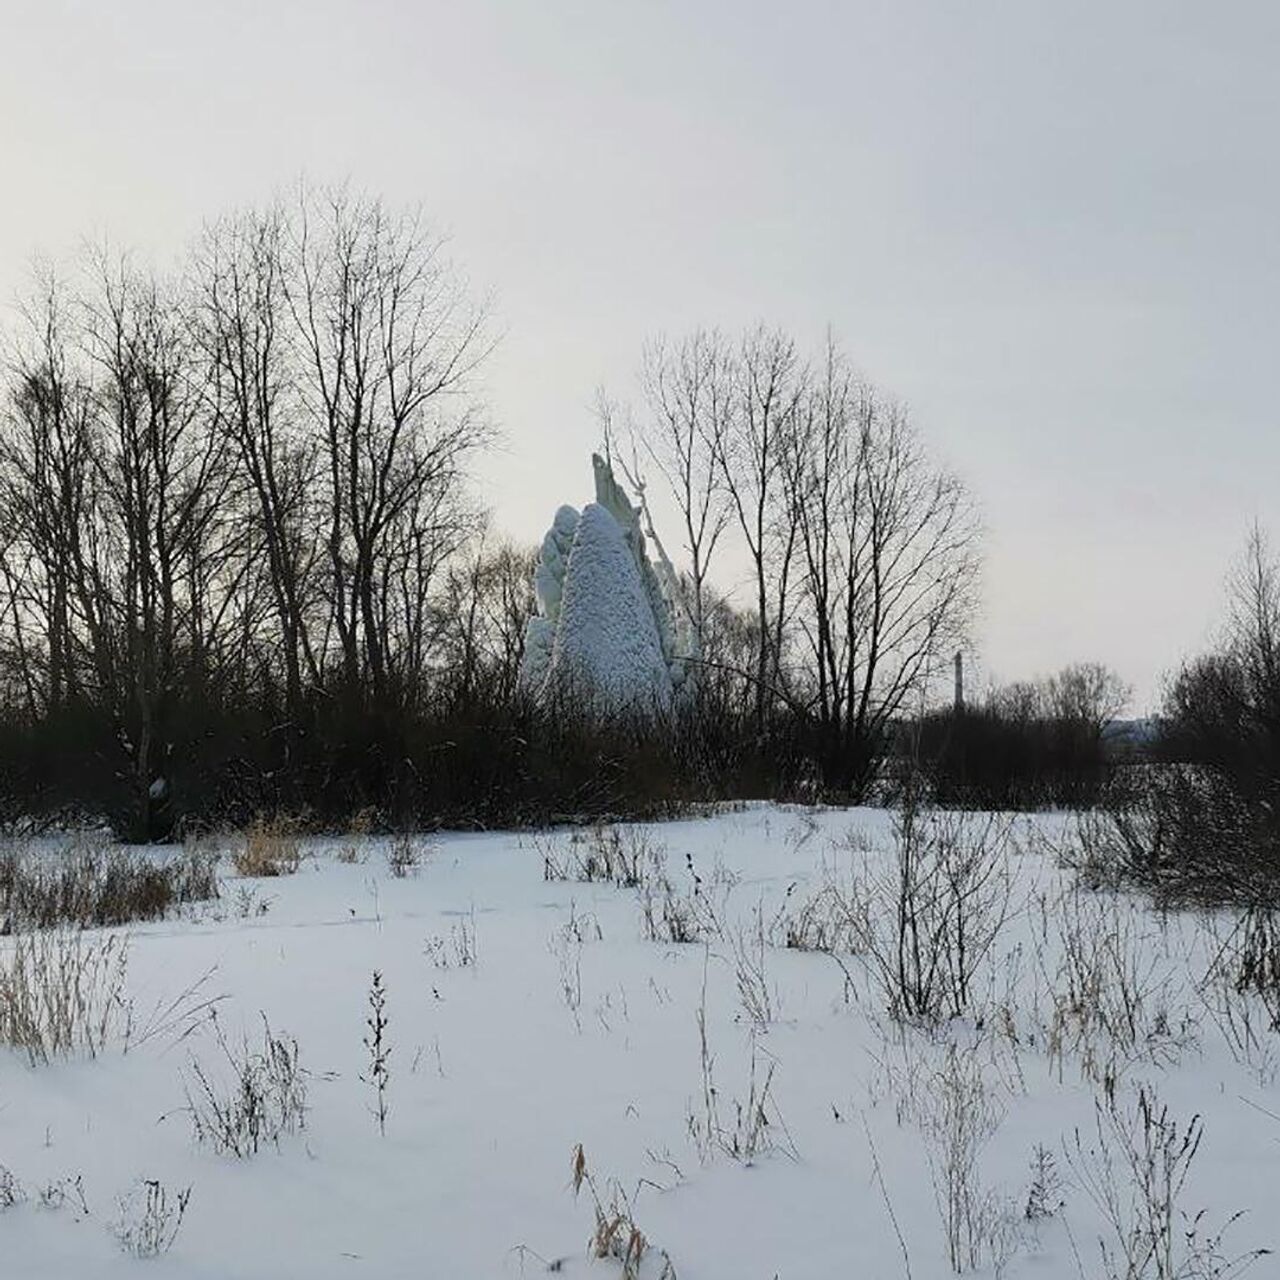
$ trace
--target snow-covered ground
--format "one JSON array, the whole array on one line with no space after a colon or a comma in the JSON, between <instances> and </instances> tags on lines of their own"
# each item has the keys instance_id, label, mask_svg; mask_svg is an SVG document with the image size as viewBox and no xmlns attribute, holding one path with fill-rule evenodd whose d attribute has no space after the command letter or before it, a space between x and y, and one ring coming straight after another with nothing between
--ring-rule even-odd
<instances>
[{"instance_id":1,"label":"snow-covered ground","mask_svg":"<svg viewBox=\"0 0 1280 1280\"><path fill-rule=\"evenodd\" d=\"M312 840L297 875L250 882L225 869L221 900L184 918L128 929L128 991L138 1021L186 993L193 1016L127 1048L33 1066L17 1051L0 1049L0 1160L26 1192L0 1214L0 1277L131 1276L140 1265L180 1278L617 1276L623 1262L587 1256L596 1221L592 1185L573 1186L578 1144L602 1208L625 1210L651 1243L639 1275L701 1280L939 1277L950 1275L945 1204L979 1273L1061 1280L1107 1276L1099 1241L1119 1242L1105 1215L1107 1150L1119 1219L1127 1223L1132 1187L1118 1123L1137 1135L1139 1088L1154 1092L1179 1127L1201 1115L1204 1135L1178 1199L1176 1250L1201 1209L1200 1235L1212 1235L1240 1210L1219 1251L1227 1257L1280 1240L1280 1104L1270 1058L1280 1035L1255 1021L1258 1044L1233 1051L1212 984L1200 983L1227 923L1185 915L1158 918L1140 899L1077 890L1044 849L1068 830L1066 818L1019 819L1010 860L1013 911L975 985L972 1016L930 1029L893 1022L865 957L785 948L806 904L888 865L893 842L890 814L758 807L644 829L643 840L663 850L675 908L704 930L701 944L647 940L640 890L544 878L544 856L568 864L590 854L590 840L501 834L432 837L415 872L392 876L385 841L356 840L361 862L341 861L345 840ZM214 999L225 1038L261 1038L261 1017L296 1041L308 1077L305 1128L242 1160L195 1142L186 1094L197 1062L214 1078L224 1068L213 1027L193 1006ZM139 1178L192 1194L173 1249L146 1264L123 1251L112 1229ZM1110 948L1100 1000L1132 1029L1080 1029L1063 960L1064 920L1088 946L1080 964ZM385 985L389 1068L385 1134L376 1122L366 1020L374 970ZM1250 1275L1280 1275L1275 1256L1257 1260Z\"/></svg>"}]
</instances>

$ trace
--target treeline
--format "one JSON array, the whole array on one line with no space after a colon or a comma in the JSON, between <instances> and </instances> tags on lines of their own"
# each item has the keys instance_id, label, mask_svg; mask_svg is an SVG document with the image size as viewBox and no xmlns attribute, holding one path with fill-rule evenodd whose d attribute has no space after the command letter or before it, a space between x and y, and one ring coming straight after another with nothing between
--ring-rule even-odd
<instances>
[{"instance_id":1,"label":"treeline","mask_svg":"<svg viewBox=\"0 0 1280 1280\"><path fill-rule=\"evenodd\" d=\"M685 604L698 640L698 697L668 720L591 717L581 706L548 706L519 685L524 629L532 608L532 553L494 540L466 477L492 435L478 378L490 345L485 315L420 219L342 191L301 189L294 198L211 223L175 270L161 273L121 255L90 253L68 277L47 270L26 302L5 356L0 438L0 817L107 815L119 833L140 839L270 811L336 826L367 810L388 824L521 822L743 795L868 795L903 711L965 628L977 567L972 507L960 481L931 463L904 412L856 378L833 343L809 360L786 334L761 328L732 339L705 331L646 352L632 460L670 485L690 566ZM711 589L708 570L731 538L752 567L749 606L737 609Z\"/></svg>"},{"instance_id":2,"label":"treeline","mask_svg":"<svg viewBox=\"0 0 1280 1280\"><path fill-rule=\"evenodd\" d=\"M1046 681L998 689L966 708L920 713L968 633L980 562L975 512L963 482L931 459L904 410L858 377L833 341L809 355L785 332L759 327L731 336L709 329L651 343L642 355L637 406L604 408L606 447L648 516L646 480L666 490L686 568L682 604L696 642L696 695L670 716L598 717L563 693L550 702L520 683L536 553L497 539L468 476L493 435L479 381L491 344L486 315L421 219L341 190L302 189L290 199L210 223L175 269L163 273L107 251L88 252L69 274L43 270L7 334L0 388L0 823L106 816L120 835L143 840L269 813L317 826L495 825L669 810L697 800L767 797L855 802L889 795L907 771L922 775L937 802L977 807L1081 806L1116 795L1110 724L1127 692L1103 667L1075 666ZM1270 840L1280 757L1280 685L1274 576L1259 545L1230 646L1184 672L1169 697L1166 786L1145 829L1159 830L1160 859L1190 844L1178 825L1193 810L1230 814L1222 840ZM748 581L732 602L711 585L727 559Z\"/></svg>"},{"instance_id":3,"label":"treeline","mask_svg":"<svg viewBox=\"0 0 1280 1280\"><path fill-rule=\"evenodd\" d=\"M898 748L927 784L927 794L938 804L949 807L1004 810L1092 807L1102 801L1111 786L1117 768L1147 747L1114 733L1117 718L1129 702L1131 690L1115 673L1098 663L1077 663L1049 677L994 687L976 704L932 711L903 726Z\"/></svg>"},{"instance_id":4,"label":"treeline","mask_svg":"<svg viewBox=\"0 0 1280 1280\"><path fill-rule=\"evenodd\" d=\"M43 270L5 351L0 434L0 821L107 819L119 835L142 841L268 813L311 826L498 825L613 812L649 812L700 797L788 787L775 767L762 777L764 716L748 735L727 700L735 678L726 665L677 724L619 717L605 724L569 704L548 705L519 686L525 627L533 608L534 553L496 539L467 479L476 454L493 439L477 375L491 347L484 313L421 220L341 190L301 189L293 199L211 223L176 269L165 274L104 250L87 253L69 276ZM708 644L732 654L741 625L728 605L707 605Z\"/></svg>"},{"instance_id":5,"label":"treeline","mask_svg":"<svg viewBox=\"0 0 1280 1280\"><path fill-rule=\"evenodd\" d=\"M234 820L257 807L336 811L392 797L435 741L410 742L411 734L477 694L498 703L513 691L482 676L485 648L516 649L529 607L529 557L483 540L484 518L464 485L468 463L491 436L474 377L489 347L484 316L421 221L344 192L303 190L293 202L225 218L209 226L178 269L165 275L103 250L87 254L70 280L44 270L8 349L0 453L0 767L9 815L77 809L107 813L120 832L140 839L166 833L177 818Z\"/></svg>"}]
</instances>

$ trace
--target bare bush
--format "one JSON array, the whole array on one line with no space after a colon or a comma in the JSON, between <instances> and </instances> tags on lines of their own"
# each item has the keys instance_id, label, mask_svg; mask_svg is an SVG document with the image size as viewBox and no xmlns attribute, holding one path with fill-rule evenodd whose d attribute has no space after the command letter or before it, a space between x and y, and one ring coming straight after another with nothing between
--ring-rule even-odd
<instances>
[{"instance_id":1,"label":"bare bush","mask_svg":"<svg viewBox=\"0 0 1280 1280\"><path fill-rule=\"evenodd\" d=\"M1074 873L1078 881L1086 888L1093 891L1118 891L1135 879L1132 850L1124 828L1113 813L1091 809L1076 814L1064 839L1054 842L1041 835L1040 840L1047 845L1058 866Z\"/></svg>"},{"instance_id":2,"label":"bare bush","mask_svg":"<svg viewBox=\"0 0 1280 1280\"><path fill-rule=\"evenodd\" d=\"M53 1058L82 1052L95 1057L117 1036L127 1040L131 1012L125 993L128 941L122 936L59 930L21 933L10 939L0 955L0 1044L24 1050L33 1065L47 1063Z\"/></svg>"},{"instance_id":3,"label":"bare bush","mask_svg":"<svg viewBox=\"0 0 1280 1280\"><path fill-rule=\"evenodd\" d=\"M1253 991L1263 996L1274 1013L1276 1021L1280 1023L1280 913L1273 909L1255 906L1246 911L1239 925L1239 948L1233 960L1235 986L1239 991Z\"/></svg>"},{"instance_id":4,"label":"bare bush","mask_svg":"<svg viewBox=\"0 0 1280 1280\"><path fill-rule=\"evenodd\" d=\"M387 848L387 865L394 878L404 878L416 872L422 861L420 846L410 834L400 834L393 838Z\"/></svg>"},{"instance_id":5,"label":"bare bush","mask_svg":"<svg viewBox=\"0 0 1280 1280\"><path fill-rule=\"evenodd\" d=\"M895 854L887 870L870 861L856 920L866 922L865 960L892 1017L929 1022L964 1014L971 1005L974 978L987 958L1010 913L1012 885L1008 865L1010 826L1008 820L992 815L924 812L910 793L894 822Z\"/></svg>"},{"instance_id":6,"label":"bare bush","mask_svg":"<svg viewBox=\"0 0 1280 1280\"><path fill-rule=\"evenodd\" d=\"M215 1013L211 1019L222 1065L215 1073L193 1057L186 1088L187 1108L196 1142L210 1145L220 1153L244 1159L254 1155L268 1142L278 1147L282 1136L298 1133L305 1125L308 1072L300 1065L298 1045L291 1037L274 1035L264 1014L261 1047L252 1047L246 1037L237 1046L229 1043Z\"/></svg>"},{"instance_id":7,"label":"bare bush","mask_svg":"<svg viewBox=\"0 0 1280 1280\"><path fill-rule=\"evenodd\" d=\"M1121 1111L1114 1101L1095 1104L1095 1134L1088 1140L1077 1129L1065 1152L1076 1180L1102 1214L1109 1233L1098 1241L1105 1280L1227 1280L1242 1273L1271 1250L1255 1249L1229 1256L1224 1250L1224 1237L1242 1215L1234 1213L1216 1233L1205 1227L1204 1212L1188 1213L1181 1204L1184 1187L1203 1138L1203 1125L1197 1114L1184 1124L1175 1118L1150 1089L1140 1089L1134 1109Z\"/></svg>"},{"instance_id":8,"label":"bare bush","mask_svg":"<svg viewBox=\"0 0 1280 1280\"><path fill-rule=\"evenodd\" d=\"M192 1194L191 1186L174 1191L157 1179L142 1179L137 1186L118 1199L118 1216L111 1230L124 1251L135 1257L144 1259L158 1257L171 1249L181 1228Z\"/></svg>"},{"instance_id":9,"label":"bare bush","mask_svg":"<svg viewBox=\"0 0 1280 1280\"><path fill-rule=\"evenodd\" d=\"M1272 909L1254 906L1241 913L1224 938L1215 917L1206 917L1202 924L1212 951L1211 961L1196 990L1204 1006L1236 1060L1252 1069L1263 1083L1272 1083L1280 1069L1280 919Z\"/></svg>"}]
</instances>

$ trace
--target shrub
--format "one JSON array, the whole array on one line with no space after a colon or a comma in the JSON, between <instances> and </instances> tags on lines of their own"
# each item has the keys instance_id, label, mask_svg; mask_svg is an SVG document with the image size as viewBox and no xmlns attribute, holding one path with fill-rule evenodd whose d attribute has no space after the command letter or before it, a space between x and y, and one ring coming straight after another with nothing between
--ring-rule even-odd
<instances>
[{"instance_id":1,"label":"shrub","mask_svg":"<svg viewBox=\"0 0 1280 1280\"><path fill-rule=\"evenodd\" d=\"M1165 698L1158 766L1137 773L1114 796L1110 807L1117 846L1130 876L1163 900L1247 905L1280 902L1280 569L1256 529L1232 581L1224 638L1216 650L1185 665L1172 682Z\"/></svg>"},{"instance_id":2,"label":"shrub","mask_svg":"<svg viewBox=\"0 0 1280 1280\"><path fill-rule=\"evenodd\" d=\"M1096 1103L1095 1136L1090 1142L1077 1130L1066 1154L1076 1179L1102 1215L1109 1233L1098 1241L1104 1277L1111 1280L1230 1280L1271 1251L1259 1248L1233 1256L1223 1253L1225 1234L1241 1215L1233 1215L1216 1234L1205 1229L1203 1212L1190 1214L1181 1205L1182 1192L1204 1135L1199 1115L1181 1123L1151 1091L1142 1089L1132 1112Z\"/></svg>"},{"instance_id":3,"label":"shrub","mask_svg":"<svg viewBox=\"0 0 1280 1280\"><path fill-rule=\"evenodd\" d=\"M124 1251L138 1258L153 1258L169 1251L178 1236L193 1191L190 1186L174 1193L157 1179L142 1179L137 1186L118 1200L118 1217L111 1229Z\"/></svg>"},{"instance_id":4,"label":"shrub","mask_svg":"<svg viewBox=\"0 0 1280 1280\"><path fill-rule=\"evenodd\" d=\"M408 834L399 834L392 839L387 849L387 863L392 876L396 878L404 878L417 870L421 862L420 848L414 838Z\"/></svg>"},{"instance_id":5,"label":"shrub","mask_svg":"<svg viewBox=\"0 0 1280 1280\"><path fill-rule=\"evenodd\" d=\"M274 1035L264 1014L261 1048L252 1048L246 1038L238 1047L229 1043L214 1013L212 1020L223 1067L214 1073L193 1057L186 1092L188 1113L196 1142L209 1144L220 1153L245 1158L256 1154L264 1143L278 1145L282 1136L299 1132L305 1125L308 1072L300 1065L298 1045L291 1037Z\"/></svg>"},{"instance_id":6,"label":"shrub","mask_svg":"<svg viewBox=\"0 0 1280 1280\"><path fill-rule=\"evenodd\" d=\"M972 999L972 984L1008 917L1012 885L1007 864L1010 832L1009 822L996 816L925 812L909 790L894 826L894 858L886 870L871 862L854 919L865 923L864 958L892 1017L929 1022L966 1013Z\"/></svg>"}]
</instances>

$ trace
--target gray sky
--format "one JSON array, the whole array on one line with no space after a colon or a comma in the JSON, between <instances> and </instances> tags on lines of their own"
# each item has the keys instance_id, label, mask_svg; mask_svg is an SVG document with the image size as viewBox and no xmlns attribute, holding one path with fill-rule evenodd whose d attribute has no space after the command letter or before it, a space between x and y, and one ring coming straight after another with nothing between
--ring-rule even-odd
<instances>
[{"instance_id":1,"label":"gray sky","mask_svg":"<svg viewBox=\"0 0 1280 1280\"><path fill-rule=\"evenodd\" d=\"M60 256L92 233L173 255L208 215L265 198L302 172L425 206L478 290L493 292L504 338L486 380L507 449L483 465L484 492L504 530L538 539L558 502L589 497L595 386L627 396L644 337L705 324L781 323L816 347L828 322L865 375L906 402L934 451L964 474L984 510L989 552L979 643L986 668L1003 679L1038 673L1079 657L1111 662L1151 701L1163 671L1207 640L1227 569L1255 515L1280 535L1280 443L1273 390L1280 277L1279 4L901 0L821 4L673 0L497 3L121 0L112 3L0 0L0 299L12 297L36 248Z\"/></svg>"}]
</instances>

